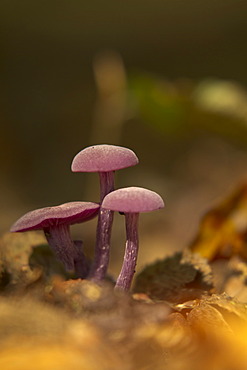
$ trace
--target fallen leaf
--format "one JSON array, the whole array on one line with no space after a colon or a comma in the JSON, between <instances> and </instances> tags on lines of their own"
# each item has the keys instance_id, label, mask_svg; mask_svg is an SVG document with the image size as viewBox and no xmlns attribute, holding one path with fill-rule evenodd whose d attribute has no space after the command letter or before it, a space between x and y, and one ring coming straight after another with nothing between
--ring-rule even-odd
<instances>
[{"instance_id":1,"label":"fallen leaf","mask_svg":"<svg viewBox=\"0 0 247 370\"><path fill-rule=\"evenodd\" d=\"M234 255L238 255L247 261L247 184L244 184L227 199L206 214L203 218L201 222L198 234L190 246L190 250L197 253L211 261L220 258L230 259Z\"/></svg>"},{"instance_id":2,"label":"fallen leaf","mask_svg":"<svg viewBox=\"0 0 247 370\"><path fill-rule=\"evenodd\" d=\"M213 287L211 269L205 260L199 256L194 255L187 251L183 252L179 252L171 256L147 266L143 270L136 278L133 290L136 293L146 293L151 299L160 300L165 300L171 302L182 302L199 297L206 291L211 290Z\"/></svg>"}]
</instances>

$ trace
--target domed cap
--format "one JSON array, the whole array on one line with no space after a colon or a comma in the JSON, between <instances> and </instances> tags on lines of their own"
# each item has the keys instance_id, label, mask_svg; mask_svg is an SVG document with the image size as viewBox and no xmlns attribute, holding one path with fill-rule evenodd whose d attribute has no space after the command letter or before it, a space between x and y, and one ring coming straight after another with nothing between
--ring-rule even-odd
<instances>
[{"instance_id":1,"label":"domed cap","mask_svg":"<svg viewBox=\"0 0 247 370\"><path fill-rule=\"evenodd\" d=\"M110 209L110 210L122 212L127 213L137 213L153 211L164 207L164 203L162 199L158 194L153 191L144 188L138 187L128 187L116 190L106 195L102 203L102 208Z\"/></svg>"},{"instance_id":2,"label":"domed cap","mask_svg":"<svg viewBox=\"0 0 247 370\"><path fill-rule=\"evenodd\" d=\"M125 168L136 165L139 161L135 153L131 150L127 148L119 146L105 144L88 147L79 152L74 158L72 164L71 168L73 172L107 172Z\"/></svg>"},{"instance_id":3,"label":"domed cap","mask_svg":"<svg viewBox=\"0 0 247 370\"><path fill-rule=\"evenodd\" d=\"M57 206L41 208L27 213L19 219L14 223L10 230L12 232L19 232L31 230L38 230L46 228L54 227L61 224L65 225L69 225L84 222L89 220L96 216L100 208L99 204L90 202L79 202L71 202L67 203Z\"/></svg>"}]
</instances>

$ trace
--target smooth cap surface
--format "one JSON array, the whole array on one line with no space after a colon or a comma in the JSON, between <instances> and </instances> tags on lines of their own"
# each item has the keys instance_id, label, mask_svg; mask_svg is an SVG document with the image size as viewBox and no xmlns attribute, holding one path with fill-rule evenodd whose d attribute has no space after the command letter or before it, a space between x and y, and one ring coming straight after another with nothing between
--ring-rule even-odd
<instances>
[{"instance_id":1,"label":"smooth cap surface","mask_svg":"<svg viewBox=\"0 0 247 370\"><path fill-rule=\"evenodd\" d=\"M131 150L127 148L119 146L105 144L88 147L79 152L74 158L72 163L71 168L73 172L107 172L116 170L136 165L139 161L135 153Z\"/></svg>"},{"instance_id":2,"label":"smooth cap surface","mask_svg":"<svg viewBox=\"0 0 247 370\"><path fill-rule=\"evenodd\" d=\"M71 202L67 203L57 206L41 208L27 213L19 219L14 223L10 230L12 232L18 232L32 230L39 230L45 228L54 227L60 224L66 224L70 225L72 224L84 222L89 220L96 216L100 208L99 204L90 202Z\"/></svg>"},{"instance_id":3,"label":"smooth cap surface","mask_svg":"<svg viewBox=\"0 0 247 370\"><path fill-rule=\"evenodd\" d=\"M116 190L106 195L102 203L102 207L108 209L121 212L128 213L137 213L153 211L164 207L164 203L162 198L155 192L144 188L138 187L128 187Z\"/></svg>"}]
</instances>

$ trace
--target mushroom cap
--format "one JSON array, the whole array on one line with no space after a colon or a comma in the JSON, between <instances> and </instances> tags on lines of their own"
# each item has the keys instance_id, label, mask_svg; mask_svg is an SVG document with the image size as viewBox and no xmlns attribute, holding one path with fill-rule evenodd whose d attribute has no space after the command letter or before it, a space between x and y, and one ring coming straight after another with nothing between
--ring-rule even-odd
<instances>
[{"instance_id":1,"label":"mushroom cap","mask_svg":"<svg viewBox=\"0 0 247 370\"><path fill-rule=\"evenodd\" d=\"M102 208L109 209L113 211L117 211L127 213L135 213L148 212L156 210L164 207L164 203L162 198L155 192L144 188L138 187L126 187L128 188L123 188L113 191L107 195L105 197L102 203Z\"/></svg>"},{"instance_id":2,"label":"mushroom cap","mask_svg":"<svg viewBox=\"0 0 247 370\"><path fill-rule=\"evenodd\" d=\"M80 151L74 158L72 162L71 168L73 172L107 172L116 170L136 165L139 161L135 153L131 150L127 148L119 146L105 144L101 144L88 147Z\"/></svg>"},{"instance_id":3,"label":"mushroom cap","mask_svg":"<svg viewBox=\"0 0 247 370\"><path fill-rule=\"evenodd\" d=\"M31 230L38 230L46 228L54 227L57 225L69 225L84 222L89 220L96 216L98 212L100 207L98 203L75 201L77 202L71 202L56 206L41 208L27 213L17 220L12 226L10 230L12 232L19 232Z\"/></svg>"}]
</instances>

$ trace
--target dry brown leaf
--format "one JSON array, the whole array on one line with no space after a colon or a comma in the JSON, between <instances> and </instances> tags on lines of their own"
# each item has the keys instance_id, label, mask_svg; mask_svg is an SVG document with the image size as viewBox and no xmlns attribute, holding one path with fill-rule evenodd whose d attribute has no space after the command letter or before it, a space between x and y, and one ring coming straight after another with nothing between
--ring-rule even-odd
<instances>
[{"instance_id":1,"label":"dry brown leaf","mask_svg":"<svg viewBox=\"0 0 247 370\"><path fill-rule=\"evenodd\" d=\"M234 255L240 255L245 260L247 260L247 184L244 184L227 199L206 214L201 221L199 232L195 239L190 246L191 251L198 253L202 256L210 260L214 260L220 257L229 259Z\"/></svg>"},{"instance_id":2,"label":"dry brown leaf","mask_svg":"<svg viewBox=\"0 0 247 370\"><path fill-rule=\"evenodd\" d=\"M215 308L211 305L205 302L206 301L201 301L199 305L195 306L189 313L187 317L188 323L198 332L203 333L204 337L209 331L210 333L215 332L217 335L217 330L221 329L220 330L225 332L228 334L232 332L230 327L224 319L223 315Z\"/></svg>"}]
</instances>

